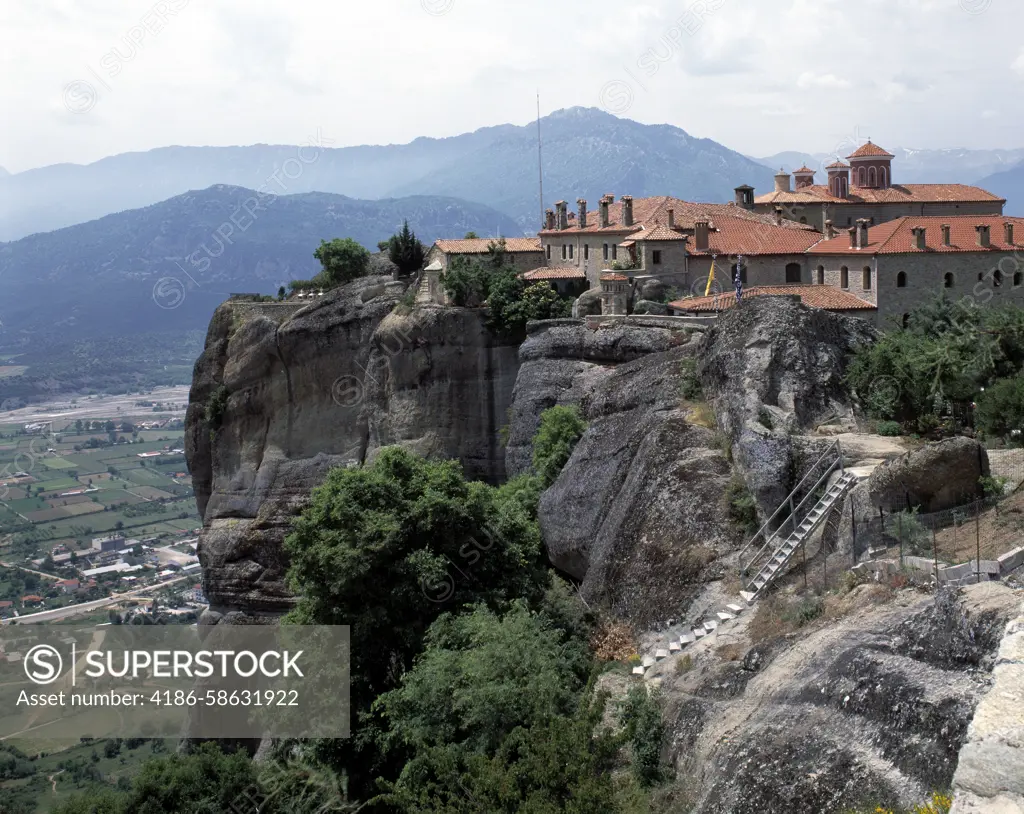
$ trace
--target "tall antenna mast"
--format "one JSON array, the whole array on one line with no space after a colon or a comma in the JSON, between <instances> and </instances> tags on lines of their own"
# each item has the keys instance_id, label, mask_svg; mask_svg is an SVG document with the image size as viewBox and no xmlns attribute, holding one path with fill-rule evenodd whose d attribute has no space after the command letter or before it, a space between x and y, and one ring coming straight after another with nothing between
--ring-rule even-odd
<instances>
[{"instance_id":1,"label":"tall antenna mast","mask_svg":"<svg viewBox=\"0 0 1024 814\"><path fill-rule=\"evenodd\" d=\"M542 158L542 146L541 135L539 89L537 95L537 122L538 144L538 162L539 184L540 208L540 228L544 229L544 204L543 181Z\"/></svg>"}]
</instances>

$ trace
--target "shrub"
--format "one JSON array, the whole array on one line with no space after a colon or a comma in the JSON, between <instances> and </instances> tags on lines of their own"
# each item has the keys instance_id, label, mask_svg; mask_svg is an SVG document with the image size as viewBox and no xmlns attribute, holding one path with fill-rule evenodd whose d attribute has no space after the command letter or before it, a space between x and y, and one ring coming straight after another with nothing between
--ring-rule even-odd
<instances>
[{"instance_id":1,"label":"shrub","mask_svg":"<svg viewBox=\"0 0 1024 814\"><path fill-rule=\"evenodd\" d=\"M205 412L205 417L212 430L219 429L223 421L229 395L228 389L222 385L215 390L211 395L206 405Z\"/></svg>"},{"instance_id":2,"label":"shrub","mask_svg":"<svg viewBox=\"0 0 1024 814\"><path fill-rule=\"evenodd\" d=\"M898 540L914 554L929 553L931 549L931 533L921 522L918 518L918 510L916 506L911 510L906 510L891 514L885 518L884 527L885 533Z\"/></svg>"},{"instance_id":3,"label":"shrub","mask_svg":"<svg viewBox=\"0 0 1024 814\"><path fill-rule=\"evenodd\" d=\"M979 485L986 497L991 498L1001 497L1005 495L1007 486L1010 482L1008 478L1000 476L984 476L979 479Z\"/></svg>"},{"instance_id":4,"label":"shrub","mask_svg":"<svg viewBox=\"0 0 1024 814\"><path fill-rule=\"evenodd\" d=\"M661 765L661 751L665 738L665 730L659 706L656 699L644 684L637 684L630 689L622 705L621 718L631 749L631 769L640 786L649 787L659 782L663 776Z\"/></svg>"},{"instance_id":5,"label":"shrub","mask_svg":"<svg viewBox=\"0 0 1024 814\"><path fill-rule=\"evenodd\" d=\"M576 444L586 429L586 424L577 406L555 406L544 411L541 415L540 425L533 442L533 466L546 488L553 483L569 459Z\"/></svg>"},{"instance_id":6,"label":"shrub","mask_svg":"<svg viewBox=\"0 0 1024 814\"><path fill-rule=\"evenodd\" d=\"M322 263L322 271L319 276L329 287L335 287L364 276L369 272L370 252L350 237L343 239L335 239L329 242L323 240L313 256Z\"/></svg>"},{"instance_id":7,"label":"shrub","mask_svg":"<svg viewBox=\"0 0 1024 814\"><path fill-rule=\"evenodd\" d=\"M1009 435L1012 430L1021 430L1024 426L1024 375L998 381L979 395L977 399L976 419L978 428L987 435L1004 436Z\"/></svg>"},{"instance_id":8,"label":"shrub","mask_svg":"<svg viewBox=\"0 0 1024 814\"><path fill-rule=\"evenodd\" d=\"M899 422L890 420L884 420L877 423L877 435L889 437L897 437L902 435L902 428Z\"/></svg>"},{"instance_id":9,"label":"shrub","mask_svg":"<svg viewBox=\"0 0 1024 814\"><path fill-rule=\"evenodd\" d=\"M690 401L695 401L703 398L703 389L697 373L697 361L693 358L686 358L682 360L680 367L680 393L683 399Z\"/></svg>"},{"instance_id":10,"label":"shrub","mask_svg":"<svg viewBox=\"0 0 1024 814\"><path fill-rule=\"evenodd\" d=\"M727 488L725 494L725 499L727 503L728 515L731 521L749 534L755 533L758 527L756 506L756 502L750 493L742 477L734 476Z\"/></svg>"}]
</instances>

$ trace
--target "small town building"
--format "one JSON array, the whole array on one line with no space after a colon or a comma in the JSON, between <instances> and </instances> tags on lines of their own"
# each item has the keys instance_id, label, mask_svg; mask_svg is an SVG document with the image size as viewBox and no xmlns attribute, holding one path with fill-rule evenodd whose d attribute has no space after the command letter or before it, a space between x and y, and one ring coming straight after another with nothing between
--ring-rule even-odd
<instances>
[{"instance_id":1,"label":"small town building","mask_svg":"<svg viewBox=\"0 0 1024 814\"><path fill-rule=\"evenodd\" d=\"M503 240L506 260L517 272L526 272L544 264L540 240L535 237L503 238L440 239L435 241L429 250L425 261L428 267L434 263L438 263L442 272L447 269L454 257L461 257L472 259L485 259L491 250Z\"/></svg>"}]
</instances>

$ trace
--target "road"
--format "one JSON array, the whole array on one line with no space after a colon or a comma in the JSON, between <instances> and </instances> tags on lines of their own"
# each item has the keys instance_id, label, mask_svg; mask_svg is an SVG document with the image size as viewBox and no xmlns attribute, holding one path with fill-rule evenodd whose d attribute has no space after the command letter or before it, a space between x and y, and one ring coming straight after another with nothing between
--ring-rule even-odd
<instances>
[{"instance_id":1,"label":"road","mask_svg":"<svg viewBox=\"0 0 1024 814\"><path fill-rule=\"evenodd\" d=\"M32 614L23 615L16 618L3 620L1 624L10 624L13 620L20 624L57 621L82 614L113 605L136 596L142 595L185 580L194 579L194 575L186 575L153 585L127 592L115 594L110 597Z\"/></svg>"},{"instance_id":2,"label":"road","mask_svg":"<svg viewBox=\"0 0 1024 814\"><path fill-rule=\"evenodd\" d=\"M63 579L61 577L30 569L20 565L0 561L0 566L8 568L21 570L45 578L57 581Z\"/></svg>"}]
</instances>

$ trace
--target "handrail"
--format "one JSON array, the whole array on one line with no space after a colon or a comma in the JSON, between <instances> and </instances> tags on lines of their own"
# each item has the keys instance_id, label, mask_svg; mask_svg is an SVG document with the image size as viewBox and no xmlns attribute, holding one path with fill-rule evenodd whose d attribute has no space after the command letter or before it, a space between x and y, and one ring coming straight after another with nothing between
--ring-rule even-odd
<instances>
[{"instance_id":1,"label":"handrail","mask_svg":"<svg viewBox=\"0 0 1024 814\"><path fill-rule=\"evenodd\" d=\"M835 461L834 463L825 471L803 499L793 510L790 516L794 517L798 516L799 512L807 501L814 495L814 490L835 471ZM747 572L753 564L757 561L764 549L768 547L770 539L748 564L744 567L743 572ZM799 527L794 519L794 527L791 533L795 533ZM824 496L815 499L814 505L821 501ZM758 571L763 570L764 566ZM778 535L773 535L773 538Z\"/></svg>"},{"instance_id":2,"label":"handrail","mask_svg":"<svg viewBox=\"0 0 1024 814\"><path fill-rule=\"evenodd\" d=\"M815 469L829 454L835 448L838 452L839 461L842 462L842 455L840 442L836 440L830 444L819 458L807 471L804 476L791 491L769 519L765 523L750 539L746 545L739 553L737 558L742 560L744 554L754 542L775 519L788 504L788 498L799 489ZM770 541L774 534L765 539Z\"/></svg>"}]
</instances>

